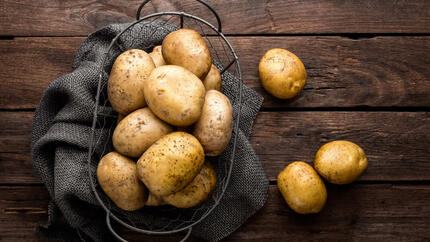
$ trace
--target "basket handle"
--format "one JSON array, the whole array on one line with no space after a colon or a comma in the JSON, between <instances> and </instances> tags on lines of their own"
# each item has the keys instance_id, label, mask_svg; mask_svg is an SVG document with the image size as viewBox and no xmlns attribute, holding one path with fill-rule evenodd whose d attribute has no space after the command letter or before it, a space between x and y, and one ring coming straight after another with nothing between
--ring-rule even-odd
<instances>
[{"instance_id":1,"label":"basket handle","mask_svg":"<svg viewBox=\"0 0 430 242\"><path fill-rule=\"evenodd\" d=\"M208 8L214 15L216 18L218 25L217 31L222 32L222 26L220 18L218 14L213 8L213 7L206 2L207 1L201 0L195 0L198 2L202 4ZM136 20L139 20L140 18L141 11L144 6L149 2L152 0L144 0L140 6L139 7L137 11L136 18ZM181 22L182 24L182 21Z\"/></svg>"},{"instance_id":2,"label":"basket handle","mask_svg":"<svg viewBox=\"0 0 430 242\"><path fill-rule=\"evenodd\" d=\"M125 242L129 242L126 240L116 233L116 231L112 228L110 218L110 212L109 212L107 213L106 214L106 222L107 226L111 233L118 241ZM188 239L191 234L192 230L192 227L190 227L187 231L186 235L180 241L180 242L184 242Z\"/></svg>"}]
</instances>

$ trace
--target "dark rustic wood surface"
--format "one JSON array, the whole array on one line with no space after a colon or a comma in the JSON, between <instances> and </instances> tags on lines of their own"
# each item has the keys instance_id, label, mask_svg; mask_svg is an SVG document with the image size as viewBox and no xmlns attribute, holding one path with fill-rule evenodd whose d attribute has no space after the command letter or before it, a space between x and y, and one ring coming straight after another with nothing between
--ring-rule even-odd
<instances>
[{"instance_id":1,"label":"dark rustic wood surface","mask_svg":"<svg viewBox=\"0 0 430 242\"><path fill-rule=\"evenodd\" d=\"M230 37L229 39L237 51L243 71L243 77L246 84L256 89L265 99L264 108L301 107L355 107L359 106L382 107L417 107L430 106L430 84L428 80L430 73L430 37L379 37L354 40L348 38L335 36L265 37ZM0 108L9 109L35 108L39 101L42 92L52 80L63 74L71 71L74 55L83 38L70 37L66 38L16 38L12 40L4 40L0 42L0 62L4 64L5 68L0 69ZM282 101L267 94L263 89L259 81L257 68L259 60L266 50L274 47L285 48L290 50L300 57L307 68L308 76L308 82L303 93L292 101ZM19 79L15 74L20 73Z\"/></svg>"},{"instance_id":2,"label":"dark rustic wood surface","mask_svg":"<svg viewBox=\"0 0 430 242\"><path fill-rule=\"evenodd\" d=\"M226 240L247 240L256 241L269 240L278 241L282 239L301 240L314 239L337 240L341 239L346 240L406 240L413 238L430 239L428 232L430 211L430 187L425 185L395 184L390 183L382 184L365 184L356 183L346 186L328 185L328 200L324 209L320 214L303 216L296 214L289 209L281 197L276 187L272 185L269 190L268 201L264 207L243 226ZM45 219L47 214L46 201L50 198L47 192L43 187L15 186L1 186L0 191L1 198L0 209L0 234L4 240L20 239L26 241L34 239L34 228L40 220ZM126 233L125 236L134 241L142 240L142 234Z\"/></svg>"},{"instance_id":3,"label":"dark rustic wood surface","mask_svg":"<svg viewBox=\"0 0 430 242\"><path fill-rule=\"evenodd\" d=\"M243 241L320 240L407 241L430 240L430 1L361 0L353 1L329 0L280 0L222 1L209 0L222 18L224 30L239 56L245 83L263 95L265 99L262 110L255 122L253 135L250 140L258 155L271 182L268 200L265 207L225 240ZM3 0L0 7L0 241L47 241L47 237L37 237L34 232L37 224L47 219L48 192L33 173L29 150L33 114L43 91L51 81L61 75L71 71L74 54L85 36L106 24L132 21L140 1L97 1L69 0L19 1ZM335 139L351 140L362 146L369 158L369 168L354 184L343 186L328 185L328 203L320 214L308 216L297 215L285 205L276 187L276 174L291 161L301 160L311 163L316 151L322 144ZM260 58L266 50L275 47L286 48L299 56L307 67L308 81L305 89L299 97L289 101L278 100L265 93L258 80L257 67ZM144 11L181 10L193 13L213 21L208 12L193 1L154 0ZM122 234L131 240L154 239L123 230ZM178 240L179 236L155 238L161 241Z\"/></svg>"},{"instance_id":4,"label":"dark rustic wood surface","mask_svg":"<svg viewBox=\"0 0 430 242\"><path fill-rule=\"evenodd\" d=\"M270 180L274 182L280 170L292 161L300 160L311 163L318 148L328 141L339 139L351 140L360 145L366 152L370 161L368 170L358 180L365 181L430 181L430 161L429 157L430 131L430 112L398 112L330 111L289 111L287 112L260 112L254 126L254 130L250 140L259 157ZM0 141L0 183L35 183L39 181L32 175L31 158L29 152L30 148L31 124L33 112L5 112L0 112Z\"/></svg>"},{"instance_id":5,"label":"dark rustic wood surface","mask_svg":"<svg viewBox=\"0 0 430 242\"><path fill-rule=\"evenodd\" d=\"M295 34L300 33L315 34L327 33L331 34L350 33L430 33L430 21L429 16L430 2L426 0L404 0L400 1L388 0L363 0L355 1L333 0L309 0L305 1L291 0L242 0L238 1L224 0L208 1L218 12L224 25L224 32L228 34ZM19 1L2 0L3 10L0 23L0 32L5 35L16 36L85 36L90 32L111 23L127 22L134 20L136 8L143 1L137 0L97 1L75 0L65 0L61 1L53 0L38 1L24 0ZM213 21L213 18L208 11L192 0L178 1L155 0L146 7L144 13L152 13L156 11L182 10Z\"/></svg>"}]
</instances>

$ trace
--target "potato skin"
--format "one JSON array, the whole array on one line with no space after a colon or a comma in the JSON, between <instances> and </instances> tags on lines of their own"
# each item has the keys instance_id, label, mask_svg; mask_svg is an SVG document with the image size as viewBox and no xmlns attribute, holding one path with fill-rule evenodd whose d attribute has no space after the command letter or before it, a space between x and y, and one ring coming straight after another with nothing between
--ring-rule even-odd
<instances>
[{"instance_id":1,"label":"potato skin","mask_svg":"<svg viewBox=\"0 0 430 242\"><path fill-rule=\"evenodd\" d=\"M207 156L216 156L221 154L227 146L230 140L232 133L232 121L233 109L229 99L225 95L218 91L214 90L209 90L206 94L201 116L194 127L193 133L203 146Z\"/></svg>"},{"instance_id":2,"label":"potato skin","mask_svg":"<svg viewBox=\"0 0 430 242\"><path fill-rule=\"evenodd\" d=\"M281 99L289 99L294 97L300 93L306 84L307 74L304 65L298 57L285 49L275 48L266 52L260 61L259 66L259 76L265 90L274 96Z\"/></svg>"},{"instance_id":3,"label":"potato skin","mask_svg":"<svg viewBox=\"0 0 430 242\"><path fill-rule=\"evenodd\" d=\"M146 199L146 190L144 186L137 177L136 167L136 163L132 160L116 152L110 152L103 157L100 161L97 168L97 176L98 182L105 193L121 209L129 211L133 211L141 208L144 206Z\"/></svg>"},{"instance_id":4,"label":"potato skin","mask_svg":"<svg viewBox=\"0 0 430 242\"><path fill-rule=\"evenodd\" d=\"M133 157L140 157L146 149L150 147L153 143L163 136L173 131L173 128L155 116L150 109L146 107L146 108L139 109L131 113L121 120L115 129L112 138L113 145L116 151L126 156Z\"/></svg>"},{"instance_id":5,"label":"potato skin","mask_svg":"<svg viewBox=\"0 0 430 242\"><path fill-rule=\"evenodd\" d=\"M144 88L143 84L149 76L152 71L155 67L155 65L151 58L145 51L137 49L132 49L125 52L118 56L113 65L108 82L108 86L107 90L108 94L108 98L114 110L122 114L127 114L146 105L143 89Z\"/></svg>"},{"instance_id":6,"label":"potato skin","mask_svg":"<svg viewBox=\"0 0 430 242\"><path fill-rule=\"evenodd\" d=\"M222 86L222 82L220 73L218 69L212 64L211 68L209 72L206 76L203 81L206 91L213 90L221 91Z\"/></svg>"},{"instance_id":7,"label":"potato skin","mask_svg":"<svg viewBox=\"0 0 430 242\"><path fill-rule=\"evenodd\" d=\"M118 113L117 122L117 126L119 124L121 120L125 118L127 116L124 114Z\"/></svg>"},{"instance_id":8,"label":"potato skin","mask_svg":"<svg viewBox=\"0 0 430 242\"><path fill-rule=\"evenodd\" d=\"M171 65L166 65L155 68L144 85L144 94L149 107L159 118L172 125L177 126L187 126L192 124L198 120L201 114L201 110L204 102L205 89L200 79L197 78L194 74L182 67Z\"/></svg>"},{"instance_id":9,"label":"potato skin","mask_svg":"<svg viewBox=\"0 0 430 242\"><path fill-rule=\"evenodd\" d=\"M200 172L193 180L193 181L180 191L162 198L166 203L174 206L180 208L186 208L193 207L205 201L208 197L213 191L216 185L216 174L214 170L209 162L205 162Z\"/></svg>"},{"instance_id":10,"label":"potato skin","mask_svg":"<svg viewBox=\"0 0 430 242\"><path fill-rule=\"evenodd\" d=\"M162 48L160 44L159 46L154 47L153 51L150 53L149 54L151 57L156 67L163 66L161 65L166 65L166 63L162 55L161 48Z\"/></svg>"},{"instance_id":11,"label":"potato skin","mask_svg":"<svg viewBox=\"0 0 430 242\"><path fill-rule=\"evenodd\" d=\"M327 193L324 183L315 170L309 165L304 162L297 161L290 164L282 171L279 173L277 181L278 183L278 188L290 208L296 212L302 214L308 214L320 212L326 203Z\"/></svg>"},{"instance_id":12,"label":"potato skin","mask_svg":"<svg viewBox=\"0 0 430 242\"><path fill-rule=\"evenodd\" d=\"M341 140L330 142L322 146L317 153L314 162L314 166L318 173L325 179L331 183L338 184L347 184L354 181L364 172L368 165L368 160L363 150L357 145L349 141Z\"/></svg>"},{"instance_id":13,"label":"potato skin","mask_svg":"<svg viewBox=\"0 0 430 242\"><path fill-rule=\"evenodd\" d=\"M184 132L174 132L164 136L154 143L140 158L137 163L137 172L140 179L153 194L160 197L168 195L179 191L189 184L200 171L204 162L204 153L203 148L197 139L193 136Z\"/></svg>"},{"instance_id":14,"label":"potato skin","mask_svg":"<svg viewBox=\"0 0 430 242\"><path fill-rule=\"evenodd\" d=\"M162 198L155 195L151 193L149 193L148 196L148 198L146 202L145 201L145 206L159 206L166 205L166 201L165 203Z\"/></svg>"},{"instance_id":15,"label":"potato skin","mask_svg":"<svg viewBox=\"0 0 430 242\"><path fill-rule=\"evenodd\" d=\"M193 73L199 78L203 80L211 68L212 61L210 52L204 40L199 33L193 30L184 28L170 33L166 36L162 43L162 55L167 64L182 66Z\"/></svg>"}]
</instances>

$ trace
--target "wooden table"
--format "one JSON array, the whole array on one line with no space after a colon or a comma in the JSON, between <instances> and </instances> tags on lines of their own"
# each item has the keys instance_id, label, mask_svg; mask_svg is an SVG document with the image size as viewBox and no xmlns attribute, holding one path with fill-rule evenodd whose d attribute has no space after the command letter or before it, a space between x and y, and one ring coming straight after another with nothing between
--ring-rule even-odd
<instances>
[{"instance_id":1,"label":"wooden table","mask_svg":"<svg viewBox=\"0 0 430 242\"><path fill-rule=\"evenodd\" d=\"M249 1L211 0L210 2L219 13L224 24L224 31L239 55L245 82L264 96L265 101L255 124L251 141L260 158L271 184L268 200L264 208L227 239L232 240L272 241L320 239L331 240L430 240L430 0L358 0L354 1L336 0L253 0ZM99 1L69 0L20 1L2 0L0 6L0 241L45 241L34 234L36 223L47 219L48 192L33 174L30 153L30 139L32 116L43 91L52 80L70 71L74 55L85 36L96 29L111 23L132 21L140 1ZM328 185L328 201L323 211L318 215L303 216L293 213L283 201L276 187L276 177L279 171L292 161L301 160L311 163L317 150L322 144L337 139L351 140L362 146L369 158L369 167L363 176L353 184L342 186ZM277 100L263 91L258 78L257 69L258 61L266 50L274 47L285 48L300 56L308 71L308 83L300 96L292 101ZM155 0L144 12L182 9L213 21L197 3L189 0L183 2ZM126 237L133 240L142 239L140 235L126 232Z\"/></svg>"}]
</instances>

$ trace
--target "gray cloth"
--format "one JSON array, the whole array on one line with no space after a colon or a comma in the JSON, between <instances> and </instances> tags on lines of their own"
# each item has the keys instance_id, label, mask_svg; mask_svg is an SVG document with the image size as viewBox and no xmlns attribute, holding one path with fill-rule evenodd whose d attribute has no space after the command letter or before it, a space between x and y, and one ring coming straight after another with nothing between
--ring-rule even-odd
<instances>
[{"instance_id":1,"label":"gray cloth","mask_svg":"<svg viewBox=\"0 0 430 242\"><path fill-rule=\"evenodd\" d=\"M49 220L38 227L39 231L56 237L61 237L66 240L86 240L105 241L112 238L105 223L105 213L98 203L89 185L87 158L97 87L99 69L102 63L103 55L113 38L129 24L114 24L101 29L93 33L83 42L76 55L73 65L73 72L64 75L53 81L44 93L33 119L32 142L32 155L34 170L46 186L52 199L49 206ZM192 234L197 237L212 241L220 240L230 234L239 227L252 215L262 207L266 201L269 183L259 160L248 140L252 130L252 124L262 103L262 97L248 87L244 86L242 108L236 154L231 179L226 191L218 206L200 223L194 227ZM122 35L118 42L122 49L139 48L150 51L153 46L161 43L163 37L177 28L169 25L162 25L156 21L145 25L139 24ZM108 60L103 70L102 93L100 99L99 113L115 115L108 103L105 93L108 73L115 57L121 52L120 47L114 45L113 54L109 55ZM109 143L111 130L98 125L95 130L98 141L94 151L99 157L112 149L101 144ZM238 95L237 80L231 73L225 72L223 76L223 92L232 99ZM95 171L98 158L91 162L91 171ZM238 104L233 101L234 111L238 111ZM231 142L225 153L231 152ZM113 122L106 119L102 117L104 122Z\"/></svg>"}]
</instances>

